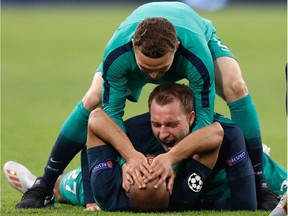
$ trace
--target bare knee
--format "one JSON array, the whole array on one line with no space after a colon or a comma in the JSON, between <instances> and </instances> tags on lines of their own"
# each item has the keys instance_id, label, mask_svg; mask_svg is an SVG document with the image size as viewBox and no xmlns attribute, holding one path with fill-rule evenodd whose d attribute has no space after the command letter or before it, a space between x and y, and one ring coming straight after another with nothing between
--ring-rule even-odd
<instances>
[{"instance_id":1,"label":"bare knee","mask_svg":"<svg viewBox=\"0 0 288 216\"><path fill-rule=\"evenodd\" d=\"M230 85L225 87L224 90L224 94L227 102L231 102L235 101L244 97L248 94L248 89L243 79L239 80L232 81Z\"/></svg>"},{"instance_id":2,"label":"bare knee","mask_svg":"<svg viewBox=\"0 0 288 216\"><path fill-rule=\"evenodd\" d=\"M97 123L98 116L101 115L102 111L103 113L102 108L96 107L90 114L88 122L88 130L94 131L95 129L94 127Z\"/></svg>"},{"instance_id":3,"label":"bare knee","mask_svg":"<svg viewBox=\"0 0 288 216\"><path fill-rule=\"evenodd\" d=\"M99 94L96 92L92 91L89 89L87 93L85 95L82 100L84 108L90 111L94 110L95 108L103 106L102 105L102 103L101 94Z\"/></svg>"}]
</instances>

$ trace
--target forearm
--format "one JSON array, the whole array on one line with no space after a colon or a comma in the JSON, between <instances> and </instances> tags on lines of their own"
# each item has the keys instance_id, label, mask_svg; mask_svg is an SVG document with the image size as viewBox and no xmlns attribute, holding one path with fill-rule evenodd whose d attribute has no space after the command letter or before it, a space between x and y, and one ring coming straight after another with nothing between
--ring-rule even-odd
<instances>
[{"instance_id":1,"label":"forearm","mask_svg":"<svg viewBox=\"0 0 288 216\"><path fill-rule=\"evenodd\" d=\"M223 128L221 126L218 122L216 122L208 126L202 128L192 133L191 133L183 139L174 147L168 152L166 153L169 158L170 158L172 165L174 165L184 160L193 156L193 155L211 151L217 149L215 148L219 148L222 142L224 134Z\"/></svg>"},{"instance_id":2,"label":"forearm","mask_svg":"<svg viewBox=\"0 0 288 216\"><path fill-rule=\"evenodd\" d=\"M96 108L91 115L89 121L89 125L93 128L91 128L94 135L99 138L106 143L108 143L114 147L124 159L129 160L129 157L135 153L136 151L133 146L131 142L123 130L100 108Z\"/></svg>"}]
</instances>

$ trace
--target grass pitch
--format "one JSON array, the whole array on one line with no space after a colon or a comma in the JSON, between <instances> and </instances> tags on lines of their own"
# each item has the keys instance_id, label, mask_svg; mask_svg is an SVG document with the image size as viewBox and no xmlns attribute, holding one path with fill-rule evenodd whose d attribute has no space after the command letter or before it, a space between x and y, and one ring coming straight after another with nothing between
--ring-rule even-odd
<instances>
[{"instance_id":1,"label":"grass pitch","mask_svg":"<svg viewBox=\"0 0 288 216\"><path fill-rule=\"evenodd\" d=\"M42 175L44 166L62 124L68 115L87 90L90 85L94 73L102 57L104 48L115 29L137 5L108 6L95 4L89 6L69 5L46 6L2 6L2 68L1 91L2 101L1 112L2 116L1 133L1 168L7 160L12 160L22 163L37 175ZM232 5L222 10L211 13L199 11L202 16L212 20L218 31L220 37L233 52L240 63L244 77L257 107L262 129L263 142L272 147L271 157L282 166L287 167L287 136L285 101L285 80L284 69L287 61L286 50L286 9L281 5L270 5L262 6L252 5L246 6ZM57 205L55 210L46 209L19 211L14 209L16 203L21 199L21 194L9 186L1 169L1 215L93 215L134 215L129 213L83 212L82 207L72 207L68 205ZM125 118L147 111L146 98L153 87L149 85L145 88L138 104L127 103ZM268 215L268 212L209 212L192 212L156 214L136 214L139 215L200 215ZM224 102L217 98L216 103L216 111L229 116L229 112ZM79 167L79 157L75 157L68 169Z\"/></svg>"}]
</instances>

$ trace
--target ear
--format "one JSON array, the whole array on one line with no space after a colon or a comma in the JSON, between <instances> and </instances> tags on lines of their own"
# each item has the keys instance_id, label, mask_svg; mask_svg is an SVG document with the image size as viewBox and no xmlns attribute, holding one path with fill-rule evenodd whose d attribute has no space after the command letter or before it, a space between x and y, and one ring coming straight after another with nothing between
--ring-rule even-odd
<instances>
[{"instance_id":1,"label":"ear","mask_svg":"<svg viewBox=\"0 0 288 216\"><path fill-rule=\"evenodd\" d=\"M176 47L176 51L179 47L180 43L180 41L177 41Z\"/></svg>"},{"instance_id":2,"label":"ear","mask_svg":"<svg viewBox=\"0 0 288 216\"><path fill-rule=\"evenodd\" d=\"M194 123L195 117L195 113L193 110L189 115L189 122L190 126Z\"/></svg>"},{"instance_id":3,"label":"ear","mask_svg":"<svg viewBox=\"0 0 288 216\"><path fill-rule=\"evenodd\" d=\"M133 38L132 39L131 38L132 44L134 48L134 39Z\"/></svg>"}]
</instances>

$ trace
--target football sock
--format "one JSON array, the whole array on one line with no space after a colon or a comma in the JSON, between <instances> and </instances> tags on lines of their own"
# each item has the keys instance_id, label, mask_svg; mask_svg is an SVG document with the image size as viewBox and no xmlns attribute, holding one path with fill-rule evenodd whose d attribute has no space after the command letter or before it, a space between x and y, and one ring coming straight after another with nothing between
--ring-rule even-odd
<instances>
[{"instance_id":1,"label":"football sock","mask_svg":"<svg viewBox=\"0 0 288 216\"><path fill-rule=\"evenodd\" d=\"M240 127L245 137L248 151L251 160L255 175L256 185L262 182L263 178L263 159L262 154L263 150L261 136L259 119L256 110L255 106L253 102L250 93L248 95L238 100L228 104L231 113L231 117L234 122Z\"/></svg>"},{"instance_id":2,"label":"football sock","mask_svg":"<svg viewBox=\"0 0 288 216\"><path fill-rule=\"evenodd\" d=\"M61 175L66 167L79 151L85 146L87 137L87 132L88 120L90 112L84 108L82 101L80 101L65 122L57 139L54 145L44 171L43 179L47 186L52 190L53 190L56 181L59 175Z\"/></svg>"}]
</instances>

